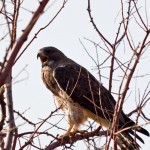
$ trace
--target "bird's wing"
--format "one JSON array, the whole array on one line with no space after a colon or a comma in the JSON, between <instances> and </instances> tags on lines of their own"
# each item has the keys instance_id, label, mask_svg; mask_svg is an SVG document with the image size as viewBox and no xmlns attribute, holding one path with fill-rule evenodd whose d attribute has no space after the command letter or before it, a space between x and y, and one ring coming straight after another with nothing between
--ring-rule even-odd
<instances>
[{"instance_id":1,"label":"bird's wing","mask_svg":"<svg viewBox=\"0 0 150 150\"><path fill-rule=\"evenodd\" d=\"M113 97L107 89L101 85L89 71L77 64L75 64L71 63L73 64L63 65L61 66L56 68L54 71L54 77L59 87L65 91L68 96L76 103L78 103L83 107L102 118L106 119L110 122L112 121L114 112L115 105L116 103ZM120 118L121 122L124 123L125 123L125 121L123 116L121 113Z\"/></svg>"}]
</instances>

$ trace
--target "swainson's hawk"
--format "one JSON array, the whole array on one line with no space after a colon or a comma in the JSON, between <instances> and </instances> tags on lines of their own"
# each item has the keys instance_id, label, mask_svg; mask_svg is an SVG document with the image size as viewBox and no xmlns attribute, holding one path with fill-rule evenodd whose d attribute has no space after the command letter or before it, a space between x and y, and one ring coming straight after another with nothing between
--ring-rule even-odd
<instances>
[{"instance_id":1,"label":"swainson's hawk","mask_svg":"<svg viewBox=\"0 0 150 150\"><path fill-rule=\"evenodd\" d=\"M101 125L106 127L110 129L113 118L114 110L116 102L111 94L90 72L83 67L67 57L59 50L53 47L45 47L41 49L36 57L40 57L42 65L42 77L43 81L46 86L54 95L56 100L63 111L67 113L68 117L68 121L69 127L64 135L60 137L69 136L71 131L76 132L79 126L85 122L89 118L94 120ZM135 135L136 138L143 143L145 142L130 128L129 130L126 130L120 133L117 138L117 142L121 149L139 149L139 145L135 141L133 136ZM119 119L118 129L122 129L134 126L135 122L130 119L122 110ZM149 136L149 132L141 127L139 127L135 130L145 135Z\"/></svg>"}]
</instances>

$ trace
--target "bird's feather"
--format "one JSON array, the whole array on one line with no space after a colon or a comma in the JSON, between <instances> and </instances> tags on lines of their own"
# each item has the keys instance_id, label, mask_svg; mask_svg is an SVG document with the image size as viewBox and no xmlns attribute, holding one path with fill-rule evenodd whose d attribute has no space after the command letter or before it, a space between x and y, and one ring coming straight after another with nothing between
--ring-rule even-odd
<instances>
[{"instance_id":1,"label":"bird's feather","mask_svg":"<svg viewBox=\"0 0 150 150\"><path fill-rule=\"evenodd\" d=\"M115 101L113 97L107 89L99 83L93 75L84 68L78 65L79 64L75 64L71 63L73 64L69 64L63 67L57 67L54 71L54 77L59 86L69 95L75 103L79 103L80 105L86 109L91 111L91 112L104 119L108 120L108 122L111 122L113 118L113 115L116 102ZM124 113L122 111L120 117L120 123L119 121L120 127L129 121L130 122L131 120L124 117Z\"/></svg>"},{"instance_id":2,"label":"bird's feather","mask_svg":"<svg viewBox=\"0 0 150 150\"><path fill-rule=\"evenodd\" d=\"M42 78L46 86L55 96L56 100L60 101L60 105L65 103L64 109L69 110L69 114L74 123L78 126L79 125L86 120L87 116L88 117L96 121L101 125L111 130L111 126L113 119L116 102L110 92L92 75L89 71L72 60L68 58L59 50L53 47L44 47L38 53L37 57L40 57L42 64ZM130 119L122 110L119 117L118 130L124 130L117 134L117 142L121 149L139 149L139 145L137 143L135 139L136 138L143 143L144 143L143 139L134 132L133 129L148 136L149 136L149 132L143 128L139 126L135 129L136 123ZM72 125L67 131L67 135L70 131L72 127ZM78 112L78 119L79 120L75 119Z\"/></svg>"}]
</instances>

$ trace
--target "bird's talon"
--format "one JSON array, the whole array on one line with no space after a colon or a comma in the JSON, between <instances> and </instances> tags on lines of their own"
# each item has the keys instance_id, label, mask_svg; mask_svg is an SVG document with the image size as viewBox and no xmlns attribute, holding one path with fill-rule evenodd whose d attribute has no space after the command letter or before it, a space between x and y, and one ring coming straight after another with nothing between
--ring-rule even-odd
<instances>
[{"instance_id":1,"label":"bird's talon","mask_svg":"<svg viewBox=\"0 0 150 150\"><path fill-rule=\"evenodd\" d=\"M73 137L75 136L77 132L70 132L70 136Z\"/></svg>"},{"instance_id":2,"label":"bird's talon","mask_svg":"<svg viewBox=\"0 0 150 150\"><path fill-rule=\"evenodd\" d=\"M67 134L68 135L60 135L58 138L58 140L64 141L65 140L69 142L70 143L74 142L72 140L72 136Z\"/></svg>"},{"instance_id":3,"label":"bird's talon","mask_svg":"<svg viewBox=\"0 0 150 150\"><path fill-rule=\"evenodd\" d=\"M64 141L62 140L66 140L70 139L70 136L69 135L60 135L58 138L58 139Z\"/></svg>"}]
</instances>

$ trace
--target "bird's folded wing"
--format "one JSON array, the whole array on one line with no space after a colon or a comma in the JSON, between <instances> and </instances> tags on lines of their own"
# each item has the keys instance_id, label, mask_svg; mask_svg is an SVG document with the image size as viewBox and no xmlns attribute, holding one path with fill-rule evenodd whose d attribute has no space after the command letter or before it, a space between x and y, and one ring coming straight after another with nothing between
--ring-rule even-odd
<instances>
[{"instance_id":1,"label":"bird's folded wing","mask_svg":"<svg viewBox=\"0 0 150 150\"><path fill-rule=\"evenodd\" d=\"M102 118L106 119L110 122L112 121L115 105L116 103L113 97L107 89L101 85L89 71L77 64L67 64L69 65L64 65L56 68L54 72L54 77L59 86L62 90L66 92L66 93L75 103L79 103L82 107L88 109L88 110ZM122 122L124 122L124 119L121 114L120 120L122 117Z\"/></svg>"}]
</instances>

